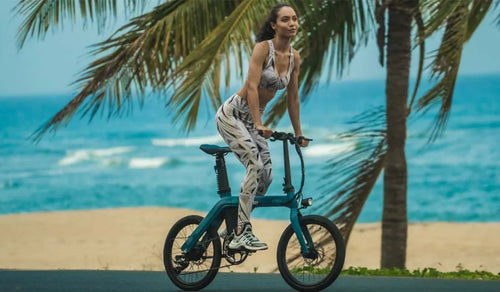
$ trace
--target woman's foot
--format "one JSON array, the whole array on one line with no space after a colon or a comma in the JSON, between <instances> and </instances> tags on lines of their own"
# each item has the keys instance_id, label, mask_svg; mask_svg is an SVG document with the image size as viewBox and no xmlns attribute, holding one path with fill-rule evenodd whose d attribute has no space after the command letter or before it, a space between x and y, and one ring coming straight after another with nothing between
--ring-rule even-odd
<instances>
[{"instance_id":1,"label":"woman's foot","mask_svg":"<svg viewBox=\"0 0 500 292\"><path fill-rule=\"evenodd\" d=\"M229 244L229 249L245 249L253 251L269 249L267 245L259 240L252 232L252 228L250 223L246 223L242 230L242 231L239 235L235 235L231 242Z\"/></svg>"}]
</instances>

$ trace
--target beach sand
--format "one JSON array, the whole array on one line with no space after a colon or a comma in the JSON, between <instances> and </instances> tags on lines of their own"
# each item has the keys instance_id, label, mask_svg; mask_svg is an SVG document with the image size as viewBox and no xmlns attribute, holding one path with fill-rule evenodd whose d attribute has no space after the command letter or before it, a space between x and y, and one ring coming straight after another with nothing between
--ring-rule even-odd
<instances>
[{"instance_id":1,"label":"beach sand","mask_svg":"<svg viewBox=\"0 0 500 292\"><path fill-rule=\"evenodd\" d=\"M185 209L150 207L152 208L134 208L55 212L5 215L0 216L0 269L39 269L43 270L62 269L137 270L163 270L162 254L165 237L172 225L183 216L202 213ZM459 264L464 268L471 270L484 270L496 273L500 273L500 223L411 223L409 227L407 258L407 269L433 267L442 271L455 271ZM240 265L221 269L222 272L276 272L276 246L281 234L289 222L254 219L253 224L256 235L270 246L269 250L257 252ZM378 223L356 224L350 239L344 267L357 266L378 268L380 263L381 225Z\"/></svg>"}]
</instances>

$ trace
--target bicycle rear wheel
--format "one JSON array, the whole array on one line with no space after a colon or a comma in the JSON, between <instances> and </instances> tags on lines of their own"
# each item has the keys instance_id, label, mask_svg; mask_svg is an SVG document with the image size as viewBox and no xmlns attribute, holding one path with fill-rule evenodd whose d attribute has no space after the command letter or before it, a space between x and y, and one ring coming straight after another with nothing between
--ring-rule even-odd
<instances>
[{"instance_id":1,"label":"bicycle rear wheel","mask_svg":"<svg viewBox=\"0 0 500 292\"><path fill-rule=\"evenodd\" d=\"M193 215L182 218L176 222L169 232L165 241L163 257L165 269L168 276L175 285L184 290L198 290L204 288L213 281L218 271L221 260L221 245L219 237L216 230L210 229L203 235L189 253L183 253L181 247L187 239L198 226L204 217Z\"/></svg>"},{"instance_id":2,"label":"bicycle rear wheel","mask_svg":"<svg viewBox=\"0 0 500 292\"><path fill-rule=\"evenodd\" d=\"M290 224L283 233L278 244L277 255L278 268L285 281L292 287L301 291L318 291L324 289L333 283L340 273L344 264L345 254L345 245L341 234L337 227L325 217L314 215L302 217L299 222L303 232L304 233L308 232L311 236L313 242L306 242L311 253L308 255L302 255L300 244Z\"/></svg>"}]
</instances>

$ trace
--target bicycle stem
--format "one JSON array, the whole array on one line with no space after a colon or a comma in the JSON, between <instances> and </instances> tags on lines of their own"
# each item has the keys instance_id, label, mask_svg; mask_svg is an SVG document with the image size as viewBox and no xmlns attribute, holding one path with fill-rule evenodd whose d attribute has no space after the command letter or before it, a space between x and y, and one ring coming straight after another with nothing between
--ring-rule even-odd
<instances>
[{"instance_id":1,"label":"bicycle stem","mask_svg":"<svg viewBox=\"0 0 500 292\"><path fill-rule=\"evenodd\" d=\"M284 139L283 141L284 161L285 177L283 187L284 185L283 191L286 193L294 191L294 188L292 184L291 174L290 167L289 154L288 143L288 139Z\"/></svg>"},{"instance_id":2,"label":"bicycle stem","mask_svg":"<svg viewBox=\"0 0 500 292\"><path fill-rule=\"evenodd\" d=\"M291 133L277 132L273 132L271 137L271 141L279 140L283 141L284 163L285 172L284 185L283 183L285 193L295 190L292 184L290 167L289 156L288 141L295 146L296 151L300 159L301 165L301 172L302 176L299 191L294 195L292 199L285 203L289 203L291 200L296 199L301 195L305 180L305 167L303 158L300 146L298 143L299 139L295 137ZM311 141L313 140L303 137L301 138L306 140ZM263 132L259 130L259 134L262 136Z\"/></svg>"}]
</instances>

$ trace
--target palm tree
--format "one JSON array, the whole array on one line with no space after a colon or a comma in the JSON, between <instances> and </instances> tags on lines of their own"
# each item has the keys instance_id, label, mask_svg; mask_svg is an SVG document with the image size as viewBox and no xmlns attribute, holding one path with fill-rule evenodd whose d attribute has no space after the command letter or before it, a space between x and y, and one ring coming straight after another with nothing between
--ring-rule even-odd
<instances>
[{"instance_id":1,"label":"palm tree","mask_svg":"<svg viewBox=\"0 0 500 292\"><path fill-rule=\"evenodd\" d=\"M335 168L325 175L324 190L321 204L327 209L319 209L339 224L345 226L344 233L346 240L380 172L384 167L384 201L382 225L382 249L381 268L404 268L406 255L407 223L406 198L407 190L407 177L405 151L406 127L407 117L411 114L422 72L425 52L424 40L444 27L444 33L437 53L431 54L431 79L436 80L436 85L416 101L417 111L428 111L432 106L441 103L440 109L429 138L429 142L433 141L443 132L451 107L454 88L458 73L463 46L468 41L491 7L492 1L472 0L446 0L442 1L426 0L390 0L376 2L375 16L379 27L377 37L380 50L380 63L384 65L384 58L387 53L386 100L387 108L383 114L383 108L368 112L355 119L356 127L341 137L349 139L355 137L364 142L362 146L350 153L331 160L328 167ZM408 86L411 52L412 18L416 26L415 43L420 46L420 59L416 85L411 99L408 105ZM385 32L385 13L389 16L387 40ZM329 195L336 190L341 190L334 196Z\"/></svg>"},{"instance_id":2,"label":"palm tree","mask_svg":"<svg viewBox=\"0 0 500 292\"><path fill-rule=\"evenodd\" d=\"M440 28L444 26L445 30L441 44L432 64L432 76L442 76L440 81L431 90L418 100L417 110L428 110L427 106L440 99L442 103L438 118L429 140L433 141L442 132L451 108L451 104L454 88L458 73L463 46L481 22L493 1L478 1L472 0L450 1L408 0L400 1L391 1L388 5L389 27L387 43L387 77L386 81L387 129L387 150L384 174L384 204L382 224L382 253L381 264L382 268L404 268L406 256L407 222L406 198L407 190L407 171L405 154L406 126L406 118L411 112L413 97L407 109L408 86L411 52L411 25L413 16L419 24L420 42ZM419 70L422 71L422 57Z\"/></svg>"},{"instance_id":3,"label":"palm tree","mask_svg":"<svg viewBox=\"0 0 500 292\"><path fill-rule=\"evenodd\" d=\"M419 29L415 41L421 45L420 56L419 81L423 62L423 40L445 26L445 33L432 67L432 76L438 80L437 85L417 101L417 110L424 111L441 100L442 104L430 141L434 140L443 130L449 112L462 49L491 6L492 0L435 1L431 0L376 0L375 4L361 0L327 1L291 1L292 6L302 14L301 23L302 30L295 40L295 47L300 50L303 58L300 75L302 101L307 99L321 72L328 52L333 51L329 69L335 65L339 77L352 58L356 48L367 41L367 33L373 25L372 16L376 18L379 26L378 43L381 50L381 64L384 64L384 50L387 45L386 109L377 109L359 116L356 120L359 126L341 137L359 139L364 142L355 151L331 160L325 171L323 203L318 209L340 226L346 241L375 182L384 167L384 198L382 267L404 267L406 251L406 166L404 148L406 136L406 119L415 100L415 90L409 105L407 101L411 48L411 26L413 17ZM232 68L242 78L242 59L249 56L253 46L252 37L274 3L264 0L205 1L173 0L159 5L150 11L134 18L105 41L94 45L93 53L100 57L86 68L78 82L81 90L70 102L36 132L34 139L40 139L45 132L54 130L68 122L79 108L91 117L108 107L109 114L119 114L126 103L132 102L133 92L142 102L147 90L166 93L168 97L167 109L175 114L174 121L182 121L187 132L194 128L201 102L206 102L215 110L221 103L220 91L221 71L225 68L225 86L228 86ZM52 0L25 0L19 2L17 10L27 17L19 32L19 48L31 34L44 37L50 27L60 25L68 19L75 19L78 11L81 18L98 22L98 27L103 27L108 15L117 15L117 0L62 1ZM286 94L276 98L266 118L266 124L276 124L286 111ZM126 0L131 13L140 11L146 0ZM389 16L387 42L385 42L385 12ZM234 58L236 68L230 67L230 58Z\"/></svg>"}]
</instances>

